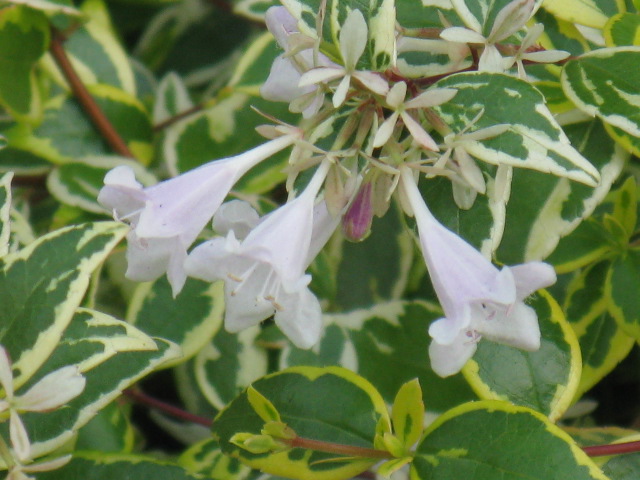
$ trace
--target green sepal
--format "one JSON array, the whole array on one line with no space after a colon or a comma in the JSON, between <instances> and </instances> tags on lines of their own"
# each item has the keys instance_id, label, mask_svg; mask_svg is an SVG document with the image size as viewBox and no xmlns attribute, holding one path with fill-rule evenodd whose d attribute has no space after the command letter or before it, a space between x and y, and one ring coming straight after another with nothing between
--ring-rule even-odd
<instances>
[{"instance_id":1,"label":"green sepal","mask_svg":"<svg viewBox=\"0 0 640 480\"><path fill-rule=\"evenodd\" d=\"M384 422L386 432L391 430L390 421L385 403L375 388L363 378L345 369L334 367L294 367L264 377L253 383L252 387L269 400L282 419L299 437L371 449L380 419ZM255 411L249 402L247 390L220 412L214 421L212 430L219 439L222 450L252 467L274 475L311 480L337 480L350 478L362 472L374 464L376 460L363 458L335 459L336 455L298 448L276 453L252 454L230 443L230 439L239 432L260 436L265 422Z\"/></svg>"},{"instance_id":2,"label":"green sepal","mask_svg":"<svg viewBox=\"0 0 640 480\"><path fill-rule=\"evenodd\" d=\"M484 340L480 340L476 353L463 369L463 373L476 393L483 399L504 400L534 409L549 417L553 421L558 420L570 405L578 385L581 368L581 358L578 342L560 307L550 294L542 290L528 303L536 311L541 333L541 345L539 351L529 352Z\"/></svg>"},{"instance_id":3,"label":"green sepal","mask_svg":"<svg viewBox=\"0 0 640 480\"><path fill-rule=\"evenodd\" d=\"M17 119L21 121L34 122L41 118L41 96L34 69L36 63L47 50L50 40L50 28L46 17L42 12L18 5L14 5L0 9L0 102Z\"/></svg>"},{"instance_id":4,"label":"green sepal","mask_svg":"<svg viewBox=\"0 0 640 480\"><path fill-rule=\"evenodd\" d=\"M0 331L0 341L10 353L14 368L19 373L15 380L16 387L24 384L41 366L55 348L65 329L73 317L88 287L90 276L127 232L127 228L122 224L113 222L103 222L78 225L58 230L41 237L18 252L8 254L0 260L0 324L4 327Z\"/></svg>"},{"instance_id":5,"label":"green sepal","mask_svg":"<svg viewBox=\"0 0 640 480\"><path fill-rule=\"evenodd\" d=\"M552 423L543 415L531 409L498 401L481 401L461 405L445 413L429 426L423 439L418 446L411 470L411 480L492 480L498 478L505 480L515 480L525 478L533 480L608 480L589 457L577 446L570 436Z\"/></svg>"}]
</instances>

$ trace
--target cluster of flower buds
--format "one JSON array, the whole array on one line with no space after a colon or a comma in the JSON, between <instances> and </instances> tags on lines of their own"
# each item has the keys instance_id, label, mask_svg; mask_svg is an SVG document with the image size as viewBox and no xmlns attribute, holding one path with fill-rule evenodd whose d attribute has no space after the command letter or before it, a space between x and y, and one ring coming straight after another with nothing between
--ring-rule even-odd
<instances>
[{"instance_id":1,"label":"cluster of flower buds","mask_svg":"<svg viewBox=\"0 0 640 480\"><path fill-rule=\"evenodd\" d=\"M538 349L541 340L535 311L523 303L527 295L556 281L552 267L539 262L497 269L484 255L438 222L429 210L418 188L419 178L448 177L453 185L453 199L459 208L470 209L477 195L485 194L487 177L470 151L477 142L506 132L508 125L475 128L482 111L462 131L454 132L432 107L455 101L457 89L432 87L405 74L396 61L398 50L441 49L452 59L438 76L469 66L473 52L481 51L477 68L493 72L513 72L525 79L523 61L557 61L568 55L563 52L529 52L542 27L530 27L521 47L503 58L498 43L522 30L541 2L532 0L513 0L498 14L487 36L477 24L442 29L441 38L426 44L396 29L394 3L384 0L376 17L368 23L361 10L348 10L331 49L316 31L284 7L272 7L266 14L266 23L284 52L275 61L261 92L266 99L289 102L290 110L304 116L299 128L282 124L262 130L270 140L240 155L214 161L152 187L142 188L129 167L119 167L108 173L98 200L117 218L131 224L128 240L128 278L151 281L166 273L176 296L189 276L210 281L225 281L226 328L234 333L271 317L296 346L307 349L318 341L322 332L321 304L310 290L307 268L340 224L348 240L363 240L370 231L373 217L384 215L394 194L406 212L416 219L424 259L445 315L428 329L433 339L430 353L433 370L444 376L456 373L473 353L481 336L529 350ZM261 218L244 203L222 204L239 178L268 157L293 146L288 168L289 202ZM498 165L495 181L507 193L511 166ZM212 217L217 236L190 249ZM310 181L301 186L301 171L313 170ZM373 21L377 42L370 42Z\"/></svg>"}]
</instances>

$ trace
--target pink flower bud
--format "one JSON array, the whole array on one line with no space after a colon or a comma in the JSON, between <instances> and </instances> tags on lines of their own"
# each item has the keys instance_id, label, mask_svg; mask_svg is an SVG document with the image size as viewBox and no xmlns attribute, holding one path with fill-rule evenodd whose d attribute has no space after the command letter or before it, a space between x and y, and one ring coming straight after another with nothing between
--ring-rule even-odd
<instances>
[{"instance_id":1,"label":"pink flower bud","mask_svg":"<svg viewBox=\"0 0 640 480\"><path fill-rule=\"evenodd\" d=\"M365 181L359 190L344 216L342 220L342 230L346 239L353 242L360 242L367 238L370 233L374 213L372 203L372 181Z\"/></svg>"}]
</instances>

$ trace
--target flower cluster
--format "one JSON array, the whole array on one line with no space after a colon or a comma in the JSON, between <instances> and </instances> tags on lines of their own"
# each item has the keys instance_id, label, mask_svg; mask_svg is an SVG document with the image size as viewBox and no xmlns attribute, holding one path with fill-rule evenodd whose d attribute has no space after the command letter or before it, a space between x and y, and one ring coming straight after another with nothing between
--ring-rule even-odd
<instances>
[{"instance_id":1,"label":"flower cluster","mask_svg":"<svg viewBox=\"0 0 640 480\"><path fill-rule=\"evenodd\" d=\"M481 128L475 124L484 112L479 111L463 130L454 131L433 107L456 101L456 88L437 88L404 75L395 65L396 43L409 44L399 31L385 48L389 63L371 60L379 45L372 46L371 36L390 30L379 23L385 22L396 28L392 10L376 18L376 31L360 9L347 10L330 49L321 33L300 27L303 22L283 7L273 7L266 13L266 23L283 52L274 62L260 93L268 100L289 102L289 109L305 117L300 127L281 125L269 128L271 140L242 154L214 161L177 177L144 189L127 166L109 171L98 200L117 218L129 223L127 276L136 280L153 280L166 273L176 296L189 276L209 281L225 281L226 328L233 333L271 318L297 347L310 348L322 334L322 314L319 301L310 289L307 269L342 221L344 235L355 242L368 236L374 216L383 216L395 194L407 213L415 217L426 265L445 316L428 327L433 339L430 350L432 368L443 377L457 372L472 355L481 337L533 351L540 346L540 334L535 311L524 303L528 295L556 281L552 267L538 262L499 269L464 240L440 224L428 209L418 187L418 178L447 177L453 184L453 199L460 208L470 209L477 195L488 194L488 181L494 186L490 192L506 203L512 166L496 161L494 179L473 155L482 141L503 135L511 126L499 124ZM475 49L482 48L477 69L507 73L516 65L519 77L526 79L524 61L559 61L565 53L529 51L542 30L536 26L529 30L519 48L510 47L510 55L503 59L499 43L522 31L540 2L514 0L498 13L487 36L476 23L443 29L440 42L447 42L457 65ZM288 168L289 202L262 217L246 204L235 201L223 204L237 180L263 160L292 146ZM192 247L212 219L216 236Z\"/></svg>"}]
</instances>

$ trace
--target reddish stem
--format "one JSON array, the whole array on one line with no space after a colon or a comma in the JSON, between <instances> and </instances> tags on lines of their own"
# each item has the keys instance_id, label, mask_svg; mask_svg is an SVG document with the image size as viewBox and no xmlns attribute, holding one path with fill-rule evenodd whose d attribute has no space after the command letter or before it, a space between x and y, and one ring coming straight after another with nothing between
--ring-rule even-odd
<instances>
[{"instance_id":1,"label":"reddish stem","mask_svg":"<svg viewBox=\"0 0 640 480\"><path fill-rule=\"evenodd\" d=\"M312 450L352 457L388 459L394 458L392 454L384 450L375 449L335 443L301 437L297 437L287 442L291 447L304 448Z\"/></svg>"},{"instance_id":2,"label":"reddish stem","mask_svg":"<svg viewBox=\"0 0 640 480\"><path fill-rule=\"evenodd\" d=\"M122 393L137 403L162 411L162 412L180 419L210 428L214 422L211 419L190 413L180 408L150 396L139 390L135 389L127 389Z\"/></svg>"},{"instance_id":3,"label":"reddish stem","mask_svg":"<svg viewBox=\"0 0 640 480\"><path fill-rule=\"evenodd\" d=\"M635 441L631 442L621 443L617 444L601 445L582 447L585 452L588 455L592 457L599 456L605 456L640 452L640 441Z\"/></svg>"},{"instance_id":4,"label":"reddish stem","mask_svg":"<svg viewBox=\"0 0 640 480\"><path fill-rule=\"evenodd\" d=\"M52 29L52 37L50 47L50 51L58 66L62 72L76 98L94 125L113 151L120 155L131 158L135 158L122 138L115 129L109 120L93 98L73 67L63 47L64 39L63 35L54 29Z\"/></svg>"}]
</instances>

